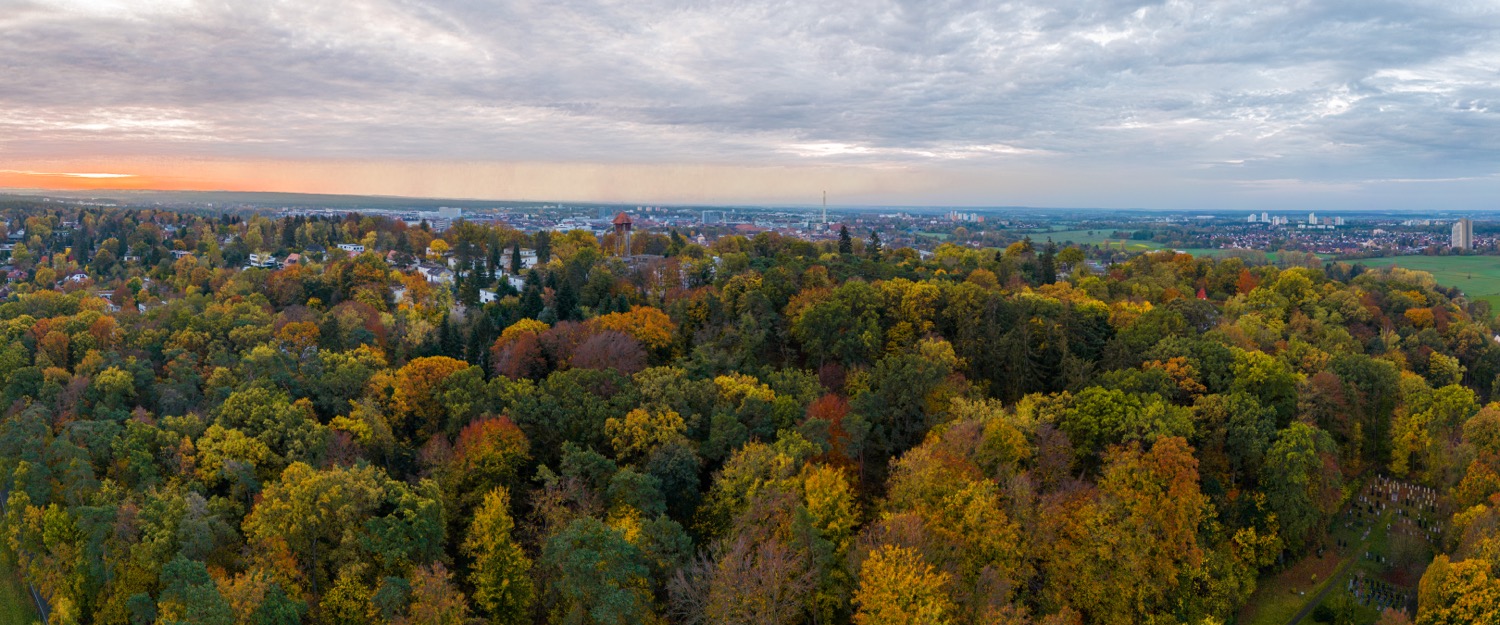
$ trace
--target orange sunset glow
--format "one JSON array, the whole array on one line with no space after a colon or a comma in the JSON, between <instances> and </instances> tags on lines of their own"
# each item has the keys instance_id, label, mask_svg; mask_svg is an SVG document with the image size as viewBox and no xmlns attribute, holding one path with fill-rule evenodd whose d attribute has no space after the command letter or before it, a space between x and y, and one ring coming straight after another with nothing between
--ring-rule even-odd
<instances>
[{"instance_id":1,"label":"orange sunset glow","mask_svg":"<svg viewBox=\"0 0 1500 625\"><path fill-rule=\"evenodd\" d=\"M880 194L902 194L936 188L956 179L915 168L810 166L794 167L711 165L641 165L619 164L365 161L178 160L144 160L49 162L46 170L0 172L0 186L68 190L140 190L241 191L494 199L534 199L557 198L575 201L659 201L700 202L722 200L808 201L825 189L844 197L867 197L873 201ZM84 175L64 172L109 172Z\"/></svg>"}]
</instances>

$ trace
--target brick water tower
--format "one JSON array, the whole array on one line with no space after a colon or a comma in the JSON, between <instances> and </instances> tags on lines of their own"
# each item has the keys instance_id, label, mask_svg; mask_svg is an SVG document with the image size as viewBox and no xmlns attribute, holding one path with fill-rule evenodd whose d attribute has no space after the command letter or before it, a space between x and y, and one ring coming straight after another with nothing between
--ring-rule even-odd
<instances>
[{"instance_id":1,"label":"brick water tower","mask_svg":"<svg viewBox=\"0 0 1500 625\"><path fill-rule=\"evenodd\" d=\"M617 256L627 257L631 255L631 242L632 222L629 216L624 212L619 212L614 218L613 223L615 234L615 243Z\"/></svg>"}]
</instances>

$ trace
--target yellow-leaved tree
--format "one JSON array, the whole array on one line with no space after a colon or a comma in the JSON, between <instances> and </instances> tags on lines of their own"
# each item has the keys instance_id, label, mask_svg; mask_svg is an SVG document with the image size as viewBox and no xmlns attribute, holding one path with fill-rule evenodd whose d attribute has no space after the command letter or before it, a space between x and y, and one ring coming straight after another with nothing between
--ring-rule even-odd
<instances>
[{"instance_id":1,"label":"yellow-leaved tree","mask_svg":"<svg viewBox=\"0 0 1500 625\"><path fill-rule=\"evenodd\" d=\"M858 625L946 625L953 622L952 615L957 610L945 591L950 576L938 572L915 550L885 544L869 556L862 566L859 587L853 600L858 607L853 620Z\"/></svg>"},{"instance_id":2,"label":"yellow-leaved tree","mask_svg":"<svg viewBox=\"0 0 1500 625\"><path fill-rule=\"evenodd\" d=\"M468 578L474 588L473 599L495 624L520 624L530 622L530 607L534 594L530 573L532 563L512 536L514 522L509 513L509 493L504 487L497 487L489 492L475 513L468 536L463 545L465 553L474 559Z\"/></svg>"}]
</instances>

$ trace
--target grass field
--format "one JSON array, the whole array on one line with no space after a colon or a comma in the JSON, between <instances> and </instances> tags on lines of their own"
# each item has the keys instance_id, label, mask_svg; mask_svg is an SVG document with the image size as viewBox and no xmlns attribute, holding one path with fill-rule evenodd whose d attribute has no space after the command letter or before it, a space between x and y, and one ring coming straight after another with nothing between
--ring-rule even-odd
<instances>
[{"instance_id":1,"label":"grass field","mask_svg":"<svg viewBox=\"0 0 1500 625\"><path fill-rule=\"evenodd\" d=\"M1460 288L1470 299L1488 301L1494 310L1500 311L1500 257L1486 256L1402 256L1382 258L1352 260L1368 267L1386 267L1394 265L1409 269L1429 272L1443 286Z\"/></svg>"},{"instance_id":2,"label":"grass field","mask_svg":"<svg viewBox=\"0 0 1500 625\"><path fill-rule=\"evenodd\" d=\"M1342 560L1336 550L1331 550L1322 557L1308 557L1278 574L1260 579L1255 592L1240 613L1237 622L1249 625L1286 625L1295 614L1330 581L1330 575L1336 572Z\"/></svg>"},{"instance_id":3,"label":"grass field","mask_svg":"<svg viewBox=\"0 0 1500 625\"><path fill-rule=\"evenodd\" d=\"M1059 244L1069 242L1077 244L1087 244L1098 245L1108 241L1113 249L1118 249L1121 239L1111 236L1117 231L1113 229L1099 229L1097 230L1071 230L1040 233L1034 233L1030 235L1033 241L1039 243L1045 241L1049 238ZM1149 241L1138 241L1126 240L1126 251L1144 251L1161 249L1162 245Z\"/></svg>"},{"instance_id":4,"label":"grass field","mask_svg":"<svg viewBox=\"0 0 1500 625\"><path fill-rule=\"evenodd\" d=\"M0 558L0 625L32 625L38 622L34 606L31 599L17 576L13 564Z\"/></svg>"}]
</instances>

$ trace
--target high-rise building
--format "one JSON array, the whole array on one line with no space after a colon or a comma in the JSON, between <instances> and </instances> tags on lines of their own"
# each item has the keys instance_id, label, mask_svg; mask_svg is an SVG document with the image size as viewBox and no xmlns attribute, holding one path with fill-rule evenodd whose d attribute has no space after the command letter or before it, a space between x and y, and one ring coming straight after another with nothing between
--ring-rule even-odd
<instances>
[{"instance_id":1,"label":"high-rise building","mask_svg":"<svg viewBox=\"0 0 1500 625\"><path fill-rule=\"evenodd\" d=\"M452 220L456 220L462 217L462 207L438 207L439 218Z\"/></svg>"},{"instance_id":2,"label":"high-rise building","mask_svg":"<svg viewBox=\"0 0 1500 625\"><path fill-rule=\"evenodd\" d=\"M1473 248L1473 234L1472 221L1466 218L1457 220L1453 225L1450 244L1452 248L1465 250Z\"/></svg>"},{"instance_id":3,"label":"high-rise building","mask_svg":"<svg viewBox=\"0 0 1500 625\"><path fill-rule=\"evenodd\" d=\"M1314 212L1310 212L1308 216L1308 221L1306 222L1310 225L1316 224L1317 220Z\"/></svg>"},{"instance_id":4,"label":"high-rise building","mask_svg":"<svg viewBox=\"0 0 1500 625\"><path fill-rule=\"evenodd\" d=\"M1253 213L1248 216L1247 222L1250 223L1256 223L1257 221L1257 216Z\"/></svg>"},{"instance_id":5,"label":"high-rise building","mask_svg":"<svg viewBox=\"0 0 1500 625\"><path fill-rule=\"evenodd\" d=\"M1262 212L1260 215L1260 221L1264 223L1272 223L1267 212Z\"/></svg>"}]
</instances>

